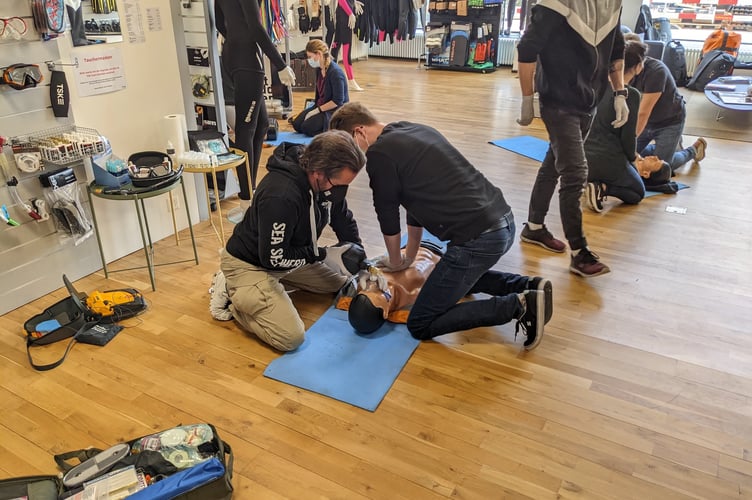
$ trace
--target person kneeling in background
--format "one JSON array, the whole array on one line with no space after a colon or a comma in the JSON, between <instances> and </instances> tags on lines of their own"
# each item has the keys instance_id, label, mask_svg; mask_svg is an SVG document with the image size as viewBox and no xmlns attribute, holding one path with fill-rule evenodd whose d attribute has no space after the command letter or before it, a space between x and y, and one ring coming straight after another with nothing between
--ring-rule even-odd
<instances>
[{"instance_id":1,"label":"person kneeling in background","mask_svg":"<svg viewBox=\"0 0 752 500\"><path fill-rule=\"evenodd\" d=\"M316 69L316 87L314 97L314 104L289 120L295 131L310 136L314 136L328 129L330 118L333 112L349 101L349 96L346 77L343 71L332 58L326 45L323 41L315 39L308 42L306 46L307 61L310 66Z\"/></svg>"}]
</instances>

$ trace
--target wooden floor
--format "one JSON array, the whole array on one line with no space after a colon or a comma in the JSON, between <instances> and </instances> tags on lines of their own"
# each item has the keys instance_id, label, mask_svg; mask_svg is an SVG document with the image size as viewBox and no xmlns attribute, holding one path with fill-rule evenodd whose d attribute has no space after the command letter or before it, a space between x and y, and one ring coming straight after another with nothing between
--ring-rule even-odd
<instances>
[{"instance_id":1,"label":"wooden floor","mask_svg":"<svg viewBox=\"0 0 752 500\"><path fill-rule=\"evenodd\" d=\"M591 245L613 272L587 281L568 273L568 256L517 244L498 262L497 269L549 277L554 283L555 314L537 351L525 354L511 324L451 334L420 345L377 410L373 413L263 377L265 366L280 355L231 323L210 319L207 288L218 265L218 242L203 222L198 226L201 263L158 267L155 293L144 270L115 273L108 281L98 272L75 283L82 292L131 286L144 291L151 307L105 348L77 344L62 367L46 373L33 372L26 359L22 323L66 294L61 290L0 317L0 478L54 472L53 454L87 446L101 447L181 423L212 422L234 449L236 499L320 498L429 499L574 498L703 499L752 498L752 212L749 143L709 139L707 157L700 168L686 167L677 179L692 186L676 195L655 196L632 208L609 199L604 214L584 213L584 224ZM504 192L522 228L537 163L488 144L490 140L526 134L546 138L540 122L526 129L515 124L519 103L517 81L507 68L488 75L417 69L415 62L372 60L355 63L356 78L366 92L353 94L386 121L405 119L429 124L439 129ZM361 174L348 195L371 256L384 249L371 204L367 174ZM332 297L297 293L293 295L308 326L331 304ZM190 247L168 238L158 244L157 259L191 258ZM555 201L547 222L556 234L563 235ZM138 252L112 265L121 268L140 263L143 255ZM686 214L670 213L669 206L686 208ZM44 354L50 359L60 352L57 345ZM306 95L295 93L297 106Z\"/></svg>"}]
</instances>

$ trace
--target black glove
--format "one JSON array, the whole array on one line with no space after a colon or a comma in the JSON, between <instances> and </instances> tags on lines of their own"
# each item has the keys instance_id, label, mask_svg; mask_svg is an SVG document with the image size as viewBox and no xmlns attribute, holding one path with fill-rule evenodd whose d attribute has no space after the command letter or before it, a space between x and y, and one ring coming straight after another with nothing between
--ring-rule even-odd
<instances>
[{"instance_id":1,"label":"black glove","mask_svg":"<svg viewBox=\"0 0 752 500\"><path fill-rule=\"evenodd\" d=\"M302 6L298 8L299 18L299 23L298 23L301 34L306 34L310 29L310 20L305 7Z\"/></svg>"},{"instance_id":2,"label":"black glove","mask_svg":"<svg viewBox=\"0 0 752 500\"><path fill-rule=\"evenodd\" d=\"M363 268L363 264L366 258L366 254L362 246L355 243L345 242L341 242L334 246L326 248L326 256L323 263L333 270L347 276L351 276Z\"/></svg>"},{"instance_id":3,"label":"black glove","mask_svg":"<svg viewBox=\"0 0 752 500\"><path fill-rule=\"evenodd\" d=\"M321 24L320 19L317 15L316 17L312 17L310 21L310 30L313 32L320 30Z\"/></svg>"}]
</instances>

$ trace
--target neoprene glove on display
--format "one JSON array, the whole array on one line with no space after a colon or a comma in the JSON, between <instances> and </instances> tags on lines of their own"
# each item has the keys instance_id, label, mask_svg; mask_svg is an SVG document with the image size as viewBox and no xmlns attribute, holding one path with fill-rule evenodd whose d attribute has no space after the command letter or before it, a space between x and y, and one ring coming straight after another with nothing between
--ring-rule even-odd
<instances>
[{"instance_id":1,"label":"neoprene glove on display","mask_svg":"<svg viewBox=\"0 0 752 500\"><path fill-rule=\"evenodd\" d=\"M626 102L626 97L621 95L614 96L614 105L615 115L616 119L611 123L614 128L618 128L623 126L627 122L629 115L629 110L628 106Z\"/></svg>"},{"instance_id":2,"label":"neoprene glove on display","mask_svg":"<svg viewBox=\"0 0 752 500\"><path fill-rule=\"evenodd\" d=\"M304 6L300 6L298 9L299 19L299 28L301 33L304 34L308 33L310 29L310 20L308 15Z\"/></svg>"},{"instance_id":3,"label":"neoprene glove on display","mask_svg":"<svg viewBox=\"0 0 752 500\"><path fill-rule=\"evenodd\" d=\"M520 117L517 121L518 125L527 126L533 121L534 115L533 96L531 95L529 96L523 96L522 99Z\"/></svg>"}]
</instances>

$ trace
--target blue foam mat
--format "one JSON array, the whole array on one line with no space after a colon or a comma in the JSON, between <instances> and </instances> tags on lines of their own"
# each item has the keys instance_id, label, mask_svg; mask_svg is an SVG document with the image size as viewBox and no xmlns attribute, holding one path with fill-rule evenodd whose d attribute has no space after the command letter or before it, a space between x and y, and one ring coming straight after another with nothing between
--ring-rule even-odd
<instances>
[{"instance_id":1,"label":"blue foam mat","mask_svg":"<svg viewBox=\"0 0 752 500\"><path fill-rule=\"evenodd\" d=\"M658 195L664 194L668 194L670 193L665 193L654 191L646 190L645 197L646 198ZM681 190L689 188L690 186L680 182L676 182L677 185L679 190Z\"/></svg>"},{"instance_id":2,"label":"blue foam mat","mask_svg":"<svg viewBox=\"0 0 752 500\"><path fill-rule=\"evenodd\" d=\"M530 136L518 136L499 140L489 141L489 143L494 145L537 161L542 162L550 144L545 140Z\"/></svg>"},{"instance_id":3,"label":"blue foam mat","mask_svg":"<svg viewBox=\"0 0 752 500\"><path fill-rule=\"evenodd\" d=\"M282 142L286 142L298 144L309 144L313 138L297 132L282 131L277 134L277 139L274 141L264 141L265 144L276 146L280 145Z\"/></svg>"},{"instance_id":4,"label":"blue foam mat","mask_svg":"<svg viewBox=\"0 0 752 500\"><path fill-rule=\"evenodd\" d=\"M331 306L307 332L304 343L296 350L285 354L271 362L263 373L267 377L330 397L373 412L378 406L420 342L409 334L406 325L387 322L377 331L369 335L358 335L349 324L346 311L339 310Z\"/></svg>"}]
</instances>

